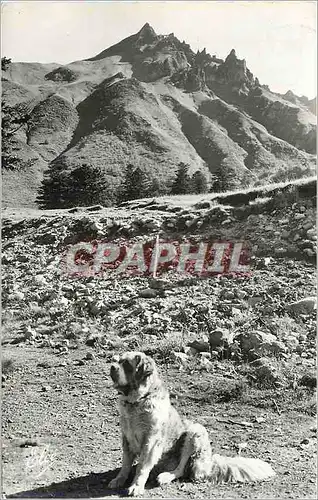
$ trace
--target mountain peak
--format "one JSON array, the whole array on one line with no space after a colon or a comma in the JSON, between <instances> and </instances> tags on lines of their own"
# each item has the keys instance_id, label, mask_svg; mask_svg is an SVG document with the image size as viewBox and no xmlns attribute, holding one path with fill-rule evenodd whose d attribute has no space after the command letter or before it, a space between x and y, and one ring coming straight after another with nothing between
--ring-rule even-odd
<instances>
[{"instance_id":1,"label":"mountain peak","mask_svg":"<svg viewBox=\"0 0 318 500\"><path fill-rule=\"evenodd\" d=\"M157 36L157 35L151 25L147 22L146 22L138 33L139 36L148 37L156 38Z\"/></svg>"}]
</instances>

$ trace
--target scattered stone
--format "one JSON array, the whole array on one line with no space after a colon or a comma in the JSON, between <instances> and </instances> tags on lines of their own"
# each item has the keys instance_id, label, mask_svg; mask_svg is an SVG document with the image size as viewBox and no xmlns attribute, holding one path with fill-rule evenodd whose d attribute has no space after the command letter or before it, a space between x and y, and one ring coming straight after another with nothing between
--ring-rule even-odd
<instances>
[{"instance_id":1,"label":"scattered stone","mask_svg":"<svg viewBox=\"0 0 318 500\"><path fill-rule=\"evenodd\" d=\"M102 333L96 332L91 332L87 337L85 343L89 346L93 346L102 339L103 336Z\"/></svg>"},{"instance_id":2,"label":"scattered stone","mask_svg":"<svg viewBox=\"0 0 318 500\"><path fill-rule=\"evenodd\" d=\"M302 376L298 383L299 385L308 387L313 388L317 387L317 378L315 374L306 374Z\"/></svg>"},{"instance_id":3,"label":"scattered stone","mask_svg":"<svg viewBox=\"0 0 318 500\"><path fill-rule=\"evenodd\" d=\"M48 392L52 390L52 387L48 385L44 386L42 386L42 392Z\"/></svg>"},{"instance_id":4,"label":"scattered stone","mask_svg":"<svg viewBox=\"0 0 318 500\"><path fill-rule=\"evenodd\" d=\"M178 364L182 366L186 366L188 362L188 356L186 353L180 352L172 351L172 357Z\"/></svg>"},{"instance_id":5,"label":"scattered stone","mask_svg":"<svg viewBox=\"0 0 318 500\"><path fill-rule=\"evenodd\" d=\"M266 353L277 354L286 351L286 347L282 342L278 341L274 335L260 331L254 330L254 331L243 333L236 336L236 340L238 340L243 354L250 358L260 357L262 355Z\"/></svg>"},{"instance_id":6,"label":"scattered stone","mask_svg":"<svg viewBox=\"0 0 318 500\"><path fill-rule=\"evenodd\" d=\"M108 309L106 305L101 301L95 301L97 302L92 302L90 305L90 311L93 316L97 316L98 314L102 314L107 312Z\"/></svg>"},{"instance_id":7,"label":"scattered stone","mask_svg":"<svg viewBox=\"0 0 318 500\"><path fill-rule=\"evenodd\" d=\"M210 352L200 352L201 359L202 358L203 358L211 360L212 358L212 356Z\"/></svg>"},{"instance_id":8,"label":"scattered stone","mask_svg":"<svg viewBox=\"0 0 318 500\"><path fill-rule=\"evenodd\" d=\"M305 252L309 257L313 257L317 254L316 253L313 249L309 248L305 248L304 250L304 254Z\"/></svg>"},{"instance_id":9,"label":"scattered stone","mask_svg":"<svg viewBox=\"0 0 318 500\"><path fill-rule=\"evenodd\" d=\"M262 297L258 296L253 296L255 297L250 297L247 302L250 307L254 307L255 305L263 301Z\"/></svg>"},{"instance_id":10,"label":"scattered stone","mask_svg":"<svg viewBox=\"0 0 318 500\"><path fill-rule=\"evenodd\" d=\"M262 423L266 421L267 420L263 417L262 416L258 417L255 417L255 421L258 423Z\"/></svg>"},{"instance_id":11,"label":"scattered stone","mask_svg":"<svg viewBox=\"0 0 318 500\"><path fill-rule=\"evenodd\" d=\"M47 285L47 281L43 275L36 275L34 278L34 282L38 285Z\"/></svg>"},{"instance_id":12,"label":"scattered stone","mask_svg":"<svg viewBox=\"0 0 318 500\"><path fill-rule=\"evenodd\" d=\"M310 238L311 236L315 236L316 234L316 229L314 228L310 228L312 229L308 229L306 234L308 234L306 235Z\"/></svg>"},{"instance_id":13,"label":"scattered stone","mask_svg":"<svg viewBox=\"0 0 318 500\"><path fill-rule=\"evenodd\" d=\"M85 355L84 359L89 360L93 360L95 359L95 355L93 353L89 352Z\"/></svg>"},{"instance_id":14,"label":"scattered stone","mask_svg":"<svg viewBox=\"0 0 318 500\"><path fill-rule=\"evenodd\" d=\"M279 231L278 234L278 235L281 234L281 237L284 239L288 239L290 235L290 231L284 230L280 233Z\"/></svg>"},{"instance_id":15,"label":"scattered stone","mask_svg":"<svg viewBox=\"0 0 318 500\"><path fill-rule=\"evenodd\" d=\"M156 290L160 290L168 288L170 286L170 282L166 279L150 278L149 280L149 284L150 288Z\"/></svg>"},{"instance_id":16,"label":"scattered stone","mask_svg":"<svg viewBox=\"0 0 318 500\"><path fill-rule=\"evenodd\" d=\"M287 310L297 315L302 314L309 314L316 310L317 308L317 297L313 296L312 297L308 297L289 304L286 307Z\"/></svg>"},{"instance_id":17,"label":"scattered stone","mask_svg":"<svg viewBox=\"0 0 318 500\"><path fill-rule=\"evenodd\" d=\"M29 260L27 256L23 254L18 255L16 256L16 260L19 262L24 263L28 262L28 260Z\"/></svg>"},{"instance_id":18,"label":"scattered stone","mask_svg":"<svg viewBox=\"0 0 318 500\"><path fill-rule=\"evenodd\" d=\"M287 253L287 249L282 247L278 247L280 248L275 248L274 251L276 255L281 256L285 255Z\"/></svg>"},{"instance_id":19,"label":"scattered stone","mask_svg":"<svg viewBox=\"0 0 318 500\"><path fill-rule=\"evenodd\" d=\"M233 335L226 329L217 329L209 333L209 343L211 352L216 350L217 348L226 346L232 342Z\"/></svg>"},{"instance_id":20,"label":"scattered stone","mask_svg":"<svg viewBox=\"0 0 318 500\"><path fill-rule=\"evenodd\" d=\"M307 438L305 438L299 443L303 445L308 445L310 442L311 441Z\"/></svg>"},{"instance_id":21,"label":"scattered stone","mask_svg":"<svg viewBox=\"0 0 318 500\"><path fill-rule=\"evenodd\" d=\"M68 305L69 301L65 296L61 296L63 297L60 297L59 302L61 305L66 306Z\"/></svg>"},{"instance_id":22,"label":"scattered stone","mask_svg":"<svg viewBox=\"0 0 318 500\"><path fill-rule=\"evenodd\" d=\"M298 341L301 343L306 342L307 340L307 336L304 334L300 334L298 337Z\"/></svg>"},{"instance_id":23,"label":"scattered stone","mask_svg":"<svg viewBox=\"0 0 318 500\"><path fill-rule=\"evenodd\" d=\"M24 335L25 340L34 340L37 336L37 332L29 326L28 326L25 328Z\"/></svg>"},{"instance_id":24,"label":"scattered stone","mask_svg":"<svg viewBox=\"0 0 318 500\"><path fill-rule=\"evenodd\" d=\"M16 299L16 300L20 301L25 299L25 295L24 293L20 291L16 291L13 295L12 293L12 299Z\"/></svg>"},{"instance_id":25,"label":"scattered stone","mask_svg":"<svg viewBox=\"0 0 318 500\"><path fill-rule=\"evenodd\" d=\"M302 229L306 231L312 228L313 226L314 225L310 222L306 222L302 227L304 228Z\"/></svg>"},{"instance_id":26,"label":"scattered stone","mask_svg":"<svg viewBox=\"0 0 318 500\"><path fill-rule=\"evenodd\" d=\"M193 349L197 352L203 353L207 353L210 351L210 347L209 342L206 342L202 340L194 340L193 342L189 342L187 345L187 346L192 348Z\"/></svg>"},{"instance_id":27,"label":"scattered stone","mask_svg":"<svg viewBox=\"0 0 318 500\"><path fill-rule=\"evenodd\" d=\"M39 441L34 439L20 439L17 441L17 445L22 448L31 447L35 447L40 445Z\"/></svg>"},{"instance_id":28,"label":"scattered stone","mask_svg":"<svg viewBox=\"0 0 318 500\"><path fill-rule=\"evenodd\" d=\"M194 208L199 210L202 209L207 209L211 208L211 202L207 201L204 201L200 202L194 205Z\"/></svg>"},{"instance_id":29,"label":"scattered stone","mask_svg":"<svg viewBox=\"0 0 318 500\"><path fill-rule=\"evenodd\" d=\"M47 361L43 361L39 363L38 362L37 367L42 368L43 368L47 369L52 367L53 365L53 364Z\"/></svg>"},{"instance_id":30,"label":"scattered stone","mask_svg":"<svg viewBox=\"0 0 318 500\"><path fill-rule=\"evenodd\" d=\"M204 370L208 370L212 368L213 368L213 364L208 358L204 357L200 357L199 366L200 368Z\"/></svg>"},{"instance_id":31,"label":"scattered stone","mask_svg":"<svg viewBox=\"0 0 318 500\"><path fill-rule=\"evenodd\" d=\"M81 359L77 359L79 360L75 360L74 363L74 364L78 366L82 366L85 365L85 360Z\"/></svg>"},{"instance_id":32,"label":"scattered stone","mask_svg":"<svg viewBox=\"0 0 318 500\"><path fill-rule=\"evenodd\" d=\"M146 288L139 291L139 296L143 298L155 298L157 295L157 291L152 288Z\"/></svg>"}]
</instances>

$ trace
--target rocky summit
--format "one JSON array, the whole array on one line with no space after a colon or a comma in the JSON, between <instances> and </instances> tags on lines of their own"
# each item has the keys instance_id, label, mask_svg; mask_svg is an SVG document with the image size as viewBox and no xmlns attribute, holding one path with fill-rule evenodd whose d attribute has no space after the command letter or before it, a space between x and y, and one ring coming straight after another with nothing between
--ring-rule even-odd
<instances>
[{"instance_id":1,"label":"rocky summit","mask_svg":"<svg viewBox=\"0 0 318 500\"><path fill-rule=\"evenodd\" d=\"M147 22L141 30L89 59L76 61L66 65L33 63L11 63L2 74L3 100L10 106L23 106L31 118L15 134L15 152L23 161L31 160L32 165L20 170L3 170L3 201L5 206L34 207L45 171L49 169L58 176L67 177L74 168L84 164L102 167L111 192L116 192L123 176L124 169L130 163L149 173L161 183L173 182L179 162L187 163L190 173L200 170L209 180L220 173L231 179L233 188L283 181L312 175L315 169L316 131L315 102L295 95L289 90L283 96L273 92L248 69L246 61L233 49L224 60L203 50L195 53L185 41L178 40L173 33L159 36Z\"/></svg>"}]
</instances>

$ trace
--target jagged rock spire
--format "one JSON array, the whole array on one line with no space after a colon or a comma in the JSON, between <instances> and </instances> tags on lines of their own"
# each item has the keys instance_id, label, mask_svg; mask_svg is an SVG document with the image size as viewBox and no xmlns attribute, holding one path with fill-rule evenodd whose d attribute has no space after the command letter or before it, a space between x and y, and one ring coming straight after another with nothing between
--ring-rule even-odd
<instances>
[{"instance_id":1,"label":"jagged rock spire","mask_svg":"<svg viewBox=\"0 0 318 500\"><path fill-rule=\"evenodd\" d=\"M154 30L151 25L147 22L146 22L138 33L139 36L148 36L150 35L155 37L157 36Z\"/></svg>"},{"instance_id":2,"label":"jagged rock spire","mask_svg":"<svg viewBox=\"0 0 318 500\"><path fill-rule=\"evenodd\" d=\"M226 58L225 62L226 60L226 62L229 61L236 60L237 58L235 49L232 49L229 54Z\"/></svg>"}]
</instances>

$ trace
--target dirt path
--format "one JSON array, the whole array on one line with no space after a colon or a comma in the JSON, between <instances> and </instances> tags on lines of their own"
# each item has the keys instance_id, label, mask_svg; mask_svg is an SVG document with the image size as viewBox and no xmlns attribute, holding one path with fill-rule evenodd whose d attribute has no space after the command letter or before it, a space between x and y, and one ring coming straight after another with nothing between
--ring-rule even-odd
<instances>
[{"instance_id":1,"label":"dirt path","mask_svg":"<svg viewBox=\"0 0 318 500\"><path fill-rule=\"evenodd\" d=\"M116 496L105 487L121 462L120 433L116 404L116 394L112 388L108 375L109 367L109 357L96 357L90 361L82 361L90 348L84 347L68 353L65 357L54 354L49 350L17 345L6 348L6 356L13 360L15 366L3 386L3 490L7 497L55 498ZM274 405L264 393L263 398L247 394L243 399L221 402L216 396L220 388L231 382L231 376L223 372L215 374L203 372L194 375L169 366L162 370L172 394L173 402L183 414L204 424L208 428L214 451L223 454L235 454L234 444L246 442L248 448L241 453L247 456L257 456L271 462L278 475L273 481L252 485L233 485L213 487L209 484L176 483L162 488L150 484L146 497L157 498L285 498L315 498L315 461L314 457L316 444L315 419L291 408L276 398ZM229 419L241 422L254 422L252 426L236 425L219 421ZM257 423L255 417L263 417L264 421Z\"/></svg>"}]
</instances>

